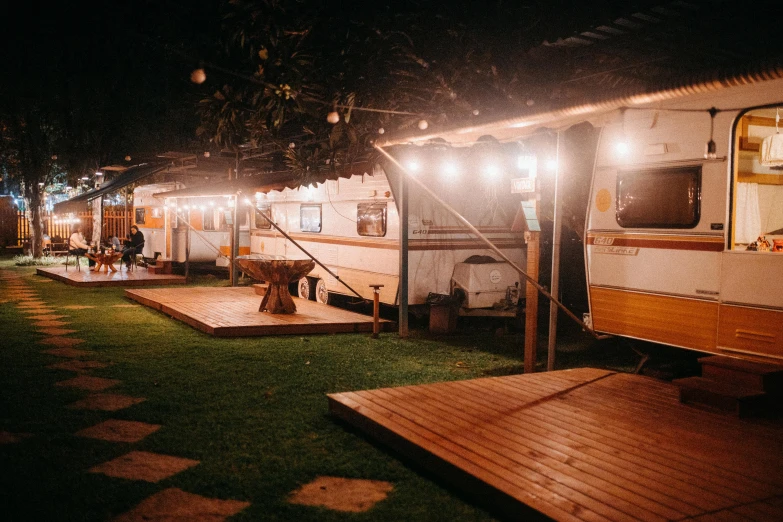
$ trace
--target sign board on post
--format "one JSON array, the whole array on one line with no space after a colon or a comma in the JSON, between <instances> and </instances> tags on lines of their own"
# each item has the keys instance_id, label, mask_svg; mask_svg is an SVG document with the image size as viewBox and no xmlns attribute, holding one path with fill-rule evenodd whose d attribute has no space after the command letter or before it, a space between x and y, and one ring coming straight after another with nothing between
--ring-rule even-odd
<instances>
[{"instance_id":1,"label":"sign board on post","mask_svg":"<svg viewBox=\"0 0 783 522\"><path fill-rule=\"evenodd\" d=\"M531 177L526 178L517 178L511 179L512 184L511 193L519 194L526 193L531 193L535 192L535 178Z\"/></svg>"}]
</instances>

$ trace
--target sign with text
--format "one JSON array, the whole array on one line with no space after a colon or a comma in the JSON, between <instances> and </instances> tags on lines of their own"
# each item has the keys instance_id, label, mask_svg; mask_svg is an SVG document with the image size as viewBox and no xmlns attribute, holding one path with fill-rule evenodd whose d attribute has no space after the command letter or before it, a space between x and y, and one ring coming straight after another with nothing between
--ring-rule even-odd
<instances>
[{"instance_id":1,"label":"sign with text","mask_svg":"<svg viewBox=\"0 0 783 522\"><path fill-rule=\"evenodd\" d=\"M530 193L535 192L535 178L530 177L526 178L517 178L511 179L512 185L511 193Z\"/></svg>"}]
</instances>

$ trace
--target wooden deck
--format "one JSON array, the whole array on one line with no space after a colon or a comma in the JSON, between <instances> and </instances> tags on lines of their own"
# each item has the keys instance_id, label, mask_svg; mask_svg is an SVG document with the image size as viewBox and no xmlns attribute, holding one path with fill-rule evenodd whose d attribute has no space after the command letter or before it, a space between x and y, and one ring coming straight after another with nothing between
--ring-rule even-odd
<instances>
[{"instance_id":1,"label":"wooden deck","mask_svg":"<svg viewBox=\"0 0 783 522\"><path fill-rule=\"evenodd\" d=\"M160 311L201 331L219 337L316 334L325 333L372 332L372 317L359 314L312 301L294 298L297 309L296 314L271 314L257 311L263 297L256 294L252 288L244 287L232 288L192 287L181 288L126 290L126 297ZM394 329L394 322L381 321L382 330Z\"/></svg>"},{"instance_id":2,"label":"wooden deck","mask_svg":"<svg viewBox=\"0 0 783 522\"><path fill-rule=\"evenodd\" d=\"M134 287L156 285L184 284L186 279L182 276L149 273L147 269L138 267L131 273L124 268L119 269L115 272L93 272L84 267L80 271L70 266L66 273L65 266L37 268L37 274L46 277L77 287L111 287L115 286L126 287Z\"/></svg>"},{"instance_id":3,"label":"wooden deck","mask_svg":"<svg viewBox=\"0 0 783 522\"><path fill-rule=\"evenodd\" d=\"M548 518L559 520L685 520L718 521L740 520L783 521L783 421L748 421L699 410L679 403L676 386L647 377L586 368L582 369L333 394L328 396L330 411L435 473L504 516L515 519Z\"/></svg>"}]
</instances>

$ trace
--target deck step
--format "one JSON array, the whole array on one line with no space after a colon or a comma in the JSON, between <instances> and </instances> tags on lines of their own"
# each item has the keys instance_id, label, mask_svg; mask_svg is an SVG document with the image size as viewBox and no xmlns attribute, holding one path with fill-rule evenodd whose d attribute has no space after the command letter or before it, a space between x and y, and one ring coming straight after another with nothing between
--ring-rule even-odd
<instances>
[{"instance_id":1,"label":"deck step","mask_svg":"<svg viewBox=\"0 0 783 522\"><path fill-rule=\"evenodd\" d=\"M710 356L697 359L702 366L702 377L715 381L734 384L743 388L766 392L778 396L783 395L783 366L756 362L721 356Z\"/></svg>"},{"instance_id":2,"label":"deck step","mask_svg":"<svg viewBox=\"0 0 783 522\"><path fill-rule=\"evenodd\" d=\"M154 265L151 264L147 267L151 274L171 274L173 271L173 261L167 260L157 259Z\"/></svg>"},{"instance_id":3,"label":"deck step","mask_svg":"<svg viewBox=\"0 0 783 522\"><path fill-rule=\"evenodd\" d=\"M681 379L677 379L672 382L680 388L680 399L682 403L706 407L711 409L734 414L740 417L746 417L760 415L765 415L770 402L770 396L762 391L740 387L734 384L729 384L712 380L702 377L688 377Z\"/></svg>"}]
</instances>

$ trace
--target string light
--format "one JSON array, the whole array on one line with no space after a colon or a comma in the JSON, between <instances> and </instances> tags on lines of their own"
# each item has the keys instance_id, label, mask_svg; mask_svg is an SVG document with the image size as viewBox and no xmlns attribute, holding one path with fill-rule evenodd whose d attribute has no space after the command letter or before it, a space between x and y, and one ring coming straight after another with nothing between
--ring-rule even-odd
<instances>
[{"instance_id":1,"label":"string light","mask_svg":"<svg viewBox=\"0 0 783 522\"><path fill-rule=\"evenodd\" d=\"M426 130L428 127L428 122L425 120L423 119L418 122L418 128L421 130Z\"/></svg>"},{"instance_id":2,"label":"string light","mask_svg":"<svg viewBox=\"0 0 783 522\"><path fill-rule=\"evenodd\" d=\"M191 82L198 84L202 84L206 79L206 74L203 68L194 69L191 73L190 78Z\"/></svg>"},{"instance_id":3,"label":"string light","mask_svg":"<svg viewBox=\"0 0 783 522\"><path fill-rule=\"evenodd\" d=\"M328 113L327 118L327 122L331 123L332 124L336 124L339 122L340 118L339 114L335 111L332 111Z\"/></svg>"}]
</instances>

